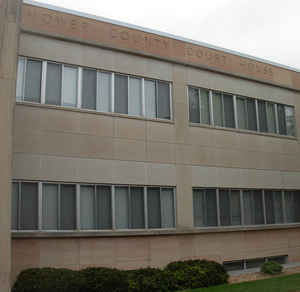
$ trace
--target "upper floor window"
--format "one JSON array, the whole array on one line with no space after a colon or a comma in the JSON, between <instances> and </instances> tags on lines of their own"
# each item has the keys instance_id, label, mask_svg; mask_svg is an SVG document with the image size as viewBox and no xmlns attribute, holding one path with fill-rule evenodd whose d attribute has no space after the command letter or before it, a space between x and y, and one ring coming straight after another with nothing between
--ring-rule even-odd
<instances>
[{"instance_id":1,"label":"upper floor window","mask_svg":"<svg viewBox=\"0 0 300 292\"><path fill-rule=\"evenodd\" d=\"M253 98L245 97L222 92L189 86L188 88L189 100L189 121L192 123L196 123L212 125L221 127L245 129L252 131L258 131L264 133L272 133L291 136L296 136L296 131L294 107Z\"/></svg>"},{"instance_id":2,"label":"upper floor window","mask_svg":"<svg viewBox=\"0 0 300 292\"><path fill-rule=\"evenodd\" d=\"M74 107L103 112L111 112L154 119L172 119L172 108L171 83L169 82L148 79L116 73L101 71L95 69L72 66L54 62L32 59L24 57L19 57L17 88L17 100L67 107Z\"/></svg>"}]
</instances>

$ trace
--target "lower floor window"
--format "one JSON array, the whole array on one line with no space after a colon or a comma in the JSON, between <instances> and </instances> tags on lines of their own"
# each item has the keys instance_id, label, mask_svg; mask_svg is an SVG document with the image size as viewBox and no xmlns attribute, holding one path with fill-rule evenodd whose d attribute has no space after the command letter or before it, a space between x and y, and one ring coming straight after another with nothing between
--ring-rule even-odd
<instances>
[{"instance_id":1,"label":"lower floor window","mask_svg":"<svg viewBox=\"0 0 300 292\"><path fill-rule=\"evenodd\" d=\"M193 188L193 201L194 223L194 227L227 226L250 225L275 224L294 223L300 222L300 191L264 190L248 190L220 189L213 189Z\"/></svg>"},{"instance_id":2,"label":"lower floor window","mask_svg":"<svg viewBox=\"0 0 300 292\"><path fill-rule=\"evenodd\" d=\"M106 185L76 184L36 182L13 182L12 201L12 230L54 230L102 230L125 229L166 228L175 228L175 188L171 187L122 186Z\"/></svg>"}]
</instances>

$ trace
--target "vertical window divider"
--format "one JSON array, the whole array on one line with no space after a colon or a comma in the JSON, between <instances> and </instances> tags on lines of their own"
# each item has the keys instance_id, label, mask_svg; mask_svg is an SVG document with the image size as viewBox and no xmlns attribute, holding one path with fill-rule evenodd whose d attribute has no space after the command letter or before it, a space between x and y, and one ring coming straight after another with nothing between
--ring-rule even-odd
<instances>
[{"instance_id":1,"label":"vertical window divider","mask_svg":"<svg viewBox=\"0 0 300 292\"><path fill-rule=\"evenodd\" d=\"M42 182L39 182L38 185L38 230L42 230L42 205L43 207L42 202L43 198L42 194L43 190L43 186Z\"/></svg>"},{"instance_id":2,"label":"vertical window divider","mask_svg":"<svg viewBox=\"0 0 300 292\"><path fill-rule=\"evenodd\" d=\"M217 211L217 226L221 226L220 210L220 205L219 192L219 188L217 188L216 191L216 195Z\"/></svg>"},{"instance_id":3,"label":"vertical window divider","mask_svg":"<svg viewBox=\"0 0 300 292\"><path fill-rule=\"evenodd\" d=\"M127 114L129 114L130 102L130 77L128 74L127 79L127 95L128 93L127 97L128 95L127 102Z\"/></svg>"},{"instance_id":4,"label":"vertical window divider","mask_svg":"<svg viewBox=\"0 0 300 292\"><path fill-rule=\"evenodd\" d=\"M233 99L234 113L234 117L235 127L236 129L238 128L238 124L237 109L237 99L236 95L233 95Z\"/></svg>"},{"instance_id":5,"label":"vertical window divider","mask_svg":"<svg viewBox=\"0 0 300 292\"><path fill-rule=\"evenodd\" d=\"M81 108L82 104L82 67L78 67L77 85L77 108Z\"/></svg>"},{"instance_id":6,"label":"vertical window divider","mask_svg":"<svg viewBox=\"0 0 300 292\"><path fill-rule=\"evenodd\" d=\"M246 125L246 129L249 129L249 123L248 108L248 98L243 98L245 111L246 117L245 116Z\"/></svg>"},{"instance_id":7,"label":"vertical window divider","mask_svg":"<svg viewBox=\"0 0 300 292\"><path fill-rule=\"evenodd\" d=\"M156 114L156 118L158 118L158 80L155 80L155 102Z\"/></svg>"},{"instance_id":8,"label":"vertical window divider","mask_svg":"<svg viewBox=\"0 0 300 292\"><path fill-rule=\"evenodd\" d=\"M267 105L269 102L267 101L265 101L264 106L265 106L266 118L266 123L267 131L269 134L270 131L268 123L269 119Z\"/></svg>"},{"instance_id":9,"label":"vertical window divider","mask_svg":"<svg viewBox=\"0 0 300 292\"><path fill-rule=\"evenodd\" d=\"M260 132L260 125L259 116L258 105L258 101L259 100L255 99L255 103L256 117L257 128L257 132Z\"/></svg>"},{"instance_id":10,"label":"vertical window divider","mask_svg":"<svg viewBox=\"0 0 300 292\"><path fill-rule=\"evenodd\" d=\"M100 110L100 106L99 99L101 99L100 92L99 84L100 80L100 71L96 70L96 111L99 112Z\"/></svg>"},{"instance_id":11,"label":"vertical window divider","mask_svg":"<svg viewBox=\"0 0 300 292\"><path fill-rule=\"evenodd\" d=\"M163 215L162 212L162 187L160 187L160 221L161 225L160 227L161 229L163 225L162 222Z\"/></svg>"},{"instance_id":12,"label":"vertical window divider","mask_svg":"<svg viewBox=\"0 0 300 292\"><path fill-rule=\"evenodd\" d=\"M222 127L226 127L225 111L224 96L222 92L220 92L221 94L222 111Z\"/></svg>"},{"instance_id":13,"label":"vertical window divider","mask_svg":"<svg viewBox=\"0 0 300 292\"><path fill-rule=\"evenodd\" d=\"M242 226L245 225L244 212L244 207L243 194L243 190L240 190L240 201L241 217L241 224Z\"/></svg>"},{"instance_id":14,"label":"vertical window divider","mask_svg":"<svg viewBox=\"0 0 300 292\"><path fill-rule=\"evenodd\" d=\"M115 230L116 228L115 212L115 187L113 184L112 189L112 193L111 191L112 199L112 229Z\"/></svg>"},{"instance_id":15,"label":"vertical window divider","mask_svg":"<svg viewBox=\"0 0 300 292\"><path fill-rule=\"evenodd\" d=\"M281 198L282 202L283 214L283 223L287 223L287 219L286 208L285 197L285 193L282 189L281 192Z\"/></svg>"},{"instance_id":16,"label":"vertical window divider","mask_svg":"<svg viewBox=\"0 0 300 292\"><path fill-rule=\"evenodd\" d=\"M199 118L200 124L202 122L201 117L201 92L199 87L198 90L198 95L199 109Z\"/></svg>"},{"instance_id":17,"label":"vertical window divider","mask_svg":"<svg viewBox=\"0 0 300 292\"><path fill-rule=\"evenodd\" d=\"M262 194L263 206L263 210L264 224L267 224L266 208L265 199L265 190L262 190Z\"/></svg>"},{"instance_id":18,"label":"vertical window divider","mask_svg":"<svg viewBox=\"0 0 300 292\"><path fill-rule=\"evenodd\" d=\"M17 212L18 216L18 222L17 226L18 224L17 229L20 230L21 228L21 201L22 197L21 188L21 182L18 182L18 208Z\"/></svg>"},{"instance_id":19,"label":"vertical window divider","mask_svg":"<svg viewBox=\"0 0 300 292\"><path fill-rule=\"evenodd\" d=\"M275 131L278 135L279 133L279 122L278 113L277 104L276 103L274 104L275 110L275 119L276 127Z\"/></svg>"},{"instance_id":20,"label":"vertical window divider","mask_svg":"<svg viewBox=\"0 0 300 292\"><path fill-rule=\"evenodd\" d=\"M172 86L171 82L168 82L169 88L169 96L170 112L170 119L172 122L174 114L173 111L173 105L172 90Z\"/></svg>"},{"instance_id":21,"label":"vertical window divider","mask_svg":"<svg viewBox=\"0 0 300 292\"><path fill-rule=\"evenodd\" d=\"M114 89L115 77L115 73L111 73L111 103L110 105L112 114L114 111L115 113L115 89L114 91L115 87Z\"/></svg>"},{"instance_id":22,"label":"vertical window divider","mask_svg":"<svg viewBox=\"0 0 300 292\"><path fill-rule=\"evenodd\" d=\"M61 96L60 105L63 106L63 92L64 76L65 66L63 63L61 66L61 89L60 87Z\"/></svg>"},{"instance_id":23,"label":"vertical window divider","mask_svg":"<svg viewBox=\"0 0 300 292\"><path fill-rule=\"evenodd\" d=\"M133 210L131 208L131 187L130 185L126 186L128 187L128 229L131 229L132 225L132 212Z\"/></svg>"},{"instance_id":24,"label":"vertical window divider","mask_svg":"<svg viewBox=\"0 0 300 292\"><path fill-rule=\"evenodd\" d=\"M97 189L97 185L94 185L94 194L93 198L94 200L93 209L94 213L93 224L93 228L95 229L99 229L99 222L98 205L98 200Z\"/></svg>"},{"instance_id":25,"label":"vertical window divider","mask_svg":"<svg viewBox=\"0 0 300 292\"><path fill-rule=\"evenodd\" d=\"M58 184L58 230L61 230L61 184Z\"/></svg>"},{"instance_id":26,"label":"vertical window divider","mask_svg":"<svg viewBox=\"0 0 300 292\"><path fill-rule=\"evenodd\" d=\"M22 74L23 74L23 82L21 92L22 90L21 97L21 101L24 101L25 89L26 79L27 63L27 59L28 58L24 57L24 66Z\"/></svg>"},{"instance_id":27,"label":"vertical window divider","mask_svg":"<svg viewBox=\"0 0 300 292\"><path fill-rule=\"evenodd\" d=\"M42 64L42 68L41 85L41 104L45 104L46 92L46 87L47 71L47 61L43 61Z\"/></svg>"},{"instance_id":28,"label":"vertical window divider","mask_svg":"<svg viewBox=\"0 0 300 292\"><path fill-rule=\"evenodd\" d=\"M176 228L177 224L177 198L176 187L174 188L173 186L172 190L173 188L173 201L174 217L174 224L173 228Z\"/></svg>"},{"instance_id":29,"label":"vertical window divider","mask_svg":"<svg viewBox=\"0 0 300 292\"><path fill-rule=\"evenodd\" d=\"M144 208L145 224L145 229L148 229L148 210L147 206L148 208L147 204L148 200L147 202L147 188L148 187L144 186Z\"/></svg>"},{"instance_id":30,"label":"vertical window divider","mask_svg":"<svg viewBox=\"0 0 300 292\"><path fill-rule=\"evenodd\" d=\"M214 125L214 121L213 108L213 101L212 94L212 90L209 90L209 103L210 119L210 124L213 125Z\"/></svg>"},{"instance_id":31,"label":"vertical window divider","mask_svg":"<svg viewBox=\"0 0 300 292\"><path fill-rule=\"evenodd\" d=\"M80 221L81 223L80 217L81 213L80 215L80 194L81 196L80 189L80 184L76 184L76 229L79 230L80 230Z\"/></svg>"},{"instance_id":32,"label":"vertical window divider","mask_svg":"<svg viewBox=\"0 0 300 292\"><path fill-rule=\"evenodd\" d=\"M142 97L141 95L142 101L142 116L145 117L146 117L146 107L145 92L145 79L143 78L141 78L141 89Z\"/></svg>"}]
</instances>

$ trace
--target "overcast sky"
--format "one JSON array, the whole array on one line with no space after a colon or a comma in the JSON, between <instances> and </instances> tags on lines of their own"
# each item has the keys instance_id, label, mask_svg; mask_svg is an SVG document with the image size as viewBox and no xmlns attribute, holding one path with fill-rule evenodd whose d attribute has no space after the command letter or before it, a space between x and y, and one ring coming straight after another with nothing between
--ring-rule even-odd
<instances>
[{"instance_id":1,"label":"overcast sky","mask_svg":"<svg viewBox=\"0 0 300 292\"><path fill-rule=\"evenodd\" d=\"M152 0L148 1L138 0L83 0L79 1L69 0L39 0L39 2L47 3L125 22L177 35L199 41L230 49L290 66L300 68L300 0L194 0L190 1L176 0Z\"/></svg>"}]
</instances>

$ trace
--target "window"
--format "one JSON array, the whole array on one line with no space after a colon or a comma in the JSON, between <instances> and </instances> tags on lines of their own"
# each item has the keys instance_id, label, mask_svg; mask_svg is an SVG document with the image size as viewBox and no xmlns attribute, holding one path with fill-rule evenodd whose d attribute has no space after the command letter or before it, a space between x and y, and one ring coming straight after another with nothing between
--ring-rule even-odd
<instances>
[{"instance_id":1,"label":"window","mask_svg":"<svg viewBox=\"0 0 300 292\"><path fill-rule=\"evenodd\" d=\"M244 190L243 192L244 206L244 224L247 225L255 225L264 224L264 219L263 202L262 191L260 190Z\"/></svg>"},{"instance_id":2,"label":"window","mask_svg":"<svg viewBox=\"0 0 300 292\"><path fill-rule=\"evenodd\" d=\"M285 106L285 110L286 124L287 135L294 136L296 136L296 132L295 119L294 107L289 106Z\"/></svg>"},{"instance_id":3,"label":"window","mask_svg":"<svg viewBox=\"0 0 300 292\"><path fill-rule=\"evenodd\" d=\"M225 190L223 189L219 191L220 213L220 222L222 226L237 225L241 225L241 219L240 198L240 191L238 190Z\"/></svg>"},{"instance_id":4,"label":"window","mask_svg":"<svg viewBox=\"0 0 300 292\"><path fill-rule=\"evenodd\" d=\"M257 126L256 111L255 100L250 98L238 96L237 99L237 114L238 128L243 129L251 130L253 131L257 131Z\"/></svg>"},{"instance_id":5,"label":"window","mask_svg":"<svg viewBox=\"0 0 300 292\"><path fill-rule=\"evenodd\" d=\"M42 199L42 229L47 230L76 230L76 185L68 184L43 184Z\"/></svg>"},{"instance_id":6,"label":"window","mask_svg":"<svg viewBox=\"0 0 300 292\"><path fill-rule=\"evenodd\" d=\"M266 218L267 224L275 224L282 223L284 222L283 217L282 195L281 191L276 191L266 190L264 194L265 198Z\"/></svg>"},{"instance_id":7,"label":"window","mask_svg":"<svg viewBox=\"0 0 300 292\"><path fill-rule=\"evenodd\" d=\"M287 222L290 223L300 222L300 191L285 191L285 202L286 210Z\"/></svg>"},{"instance_id":8,"label":"window","mask_svg":"<svg viewBox=\"0 0 300 292\"><path fill-rule=\"evenodd\" d=\"M38 183L33 183L27 182L29 183L13 183L12 204L12 228L16 230L36 230L38 227Z\"/></svg>"},{"instance_id":9,"label":"window","mask_svg":"<svg viewBox=\"0 0 300 292\"><path fill-rule=\"evenodd\" d=\"M258 106L259 126L260 132L268 132L267 116L266 103L266 102L262 100L258 100Z\"/></svg>"},{"instance_id":10,"label":"window","mask_svg":"<svg viewBox=\"0 0 300 292\"><path fill-rule=\"evenodd\" d=\"M216 189L193 189L193 195L194 217L194 226L200 227L201 226L216 226L218 225L217 218L217 208L216 193Z\"/></svg>"},{"instance_id":11,"label":"window","mask_svg":"<svg viewBox=\"0 0 300 292\"><path fill-rule=\"evenodd\" d=\"M34 60L26 57L19 57L16 96L18 101L36 102L37 103L68 107L74 107L103 112L112 112L134 116L145 117L151 119L163 119L172 120L171 83L158 80L151 80L139 77L109 72L105 72L89 68L85 68L47 61Z\"/></svg>"},{"instance_id":12,"label":"window","mask_svg":"<svg viewBox=\"0 0 300 292\"><path fill-rule=\"evenodd\" d=\"M147 190L148 214L148 220L149 228L173 228L175 225L174 202L174 196L172 188L164 188L148 187Z\"/></svg>"},{"instance_id":13,"label":"window","mask_svg":"<svg viewBox=\"0 0 300 292\"><path fill-rule=\"evenodd\" d=\"M267 121L267 126L269 134L270 133L276 133L276 121L275 108L275 104L274 104L270 102L266 102Z\"/></svg>"},{"instance_id":14,"label":"window","mask_svg":"<svg viewBox=\"0 0 300 292\"><path fill-rule=\"evenodd\" d=\"M278 123L279 129L279 134L284 135L288 134L287 133L286 124L285 114L285 110L284 105L278 104L277 107Z\"/></svg>"},{"instance_id":15,"label":"window","mask_svg":"<svg viewBox=\"0 0 300 292\"><path fill-rule=\"evenodd\" d=\"M74 184L62 183L64 184L42 182L38 183L24 182L13 182L12 187L12 218L11 223L13 230L42 230L46 231L67 230L111 230L157 228L175 228L175 207L174 188L170 187L121 186L81 184Z\"/></svg>"},{"instance_id":16,"label":"window","mask_svg":"<svg viewBox=\"0 0 300 292\"><path fill-rule=\"evenodd\" d=\"M189 87L189 116L190 122L195 123L210 124L210 116L209 95L209 90L197 88Z\"/></svg>"},{"instance_id":17,"label":"window","mask_svg":"<svg viewBox=\"0 0 300 292\"><path fill-rule=\"evenodd\" d=\"M25 72L26 72L25 81L24 100L26 101L39 103L41 100L41 91L42 69L42 62L40 61L28 59L26 63L26 67Z\"/></svg>"}]
</instances>

